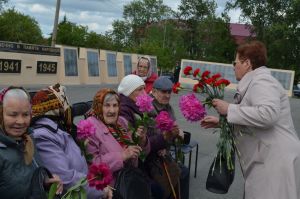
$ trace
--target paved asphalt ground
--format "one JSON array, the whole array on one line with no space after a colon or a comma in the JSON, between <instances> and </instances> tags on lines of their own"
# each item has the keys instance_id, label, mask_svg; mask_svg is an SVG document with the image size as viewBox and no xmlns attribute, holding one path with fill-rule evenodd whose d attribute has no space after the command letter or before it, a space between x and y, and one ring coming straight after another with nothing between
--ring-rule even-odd
<instances>
[{"instance_id":1,"label":"paved asphalt ground","mask_svg":"<svg viewBox=\"0 0 300 199\"><path fill-rule=\"evenodd\" d=\"M228 193L224 195L215 194L208 192L205 188L205 184L208 171L211 163L216 152L216 144L218 137L217 133L213 134L213 130L206 130L202 129L198 123L190 123L186 121L180 113L178 107L178 102L179 96L185 93L178 94L180 95L172 94L171 103L175 110L178 122L180 126L184 131L188 131L192 133L192 137L191 139L195 140L199 143L198 164L197 172L197 176L198 177L194 178L194 165L196 150L193 151L192 163L190 179L190 199L243 199L243 183L244 183L240 169L238 164L236 161L236 168L235 179ZM83 85L79 86L67 86L67 94L69 98L72 103L83 101L88 101L92 99L97 90L104 87L116 88L116 85ZM290 98L291 107L294 124L300 138L300 99L294 98ZM225 99L230 102L233 97L233 91L229 90L226 93ZM32 86L30 87L25 87L31 90L35 90L41 86ZM209 114L217 115L213 110L209 110ZM200 99L202 97L199 95Z\"/></svg>"}]
</instances>

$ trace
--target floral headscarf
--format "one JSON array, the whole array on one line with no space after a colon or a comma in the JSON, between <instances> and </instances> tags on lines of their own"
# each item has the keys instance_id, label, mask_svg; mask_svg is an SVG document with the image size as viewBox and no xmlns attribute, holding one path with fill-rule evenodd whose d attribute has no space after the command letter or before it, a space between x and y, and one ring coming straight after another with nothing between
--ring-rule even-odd
<instances>
[{"instance_id":1,"label":"floral headscarf","mask_svg":"<svg viewBox=\"0 0 300 199\"><path fill-rule=\"evenodd\" d=\"M116 95L117 97L118 104L120 104L120 101L117 93L113 90L111 89L106 88L99 90L94 97L93 101L92 110L93 108L92 112L94 115L104 123L105 123L103 115L103 105L105 97L108 94ZM119 116L119 113L118 114Z\"/></svg>"},{"instance_id":2,"label":"floral headscarf","mask_svg":"<svg viewBox=\"0 0 300 199\"><path fill-rule=\"evenodd\" d=\"M24 133L21 138L23 141L24 147L23 151L24 155L24 160L27 166L28 165L32 163L34 152L34 147L33 142L28 133L24 132ZM15 89L20 89L24 91L27 95L30 102L30 96L27 91L23 88L21 87L17 87L11 86L7 88L5 88L0 91L0 130L5 133L6 132L5 129L3 115L3 102L5 94L10 90Z\"/></svg>"},{"instance_id":3,"label":"floral headscarf","mask_svg":"<svg viewBox=\"0 0 300 199\"><path fill-rule=\"evenodd\" d=\"M43 89L37 92L32 99L32 113L33 117L44 116L55 116L64 120L64 124L65 124L68 130L69 130L72 124L71 107L68 99L65 93L65 87L60 85L61 84L56 84L54 85L49 87L45 89Z\"/></svg>"},{"instance_id":4,"label":"floral headscarf","mask_svg":"<svg viewBox=\"0 0 300 199\"><path fill-rule=\"evenodd\" d=\"M103 115L103 105L105 97L109 94L115 95L117 100L118 104L120 104L120 101L118 95L115 91L111 89L105 88L106 89L102 89L97 92L94 98L93 103L91 114L95 116L104 123L105 123ZM121 146L121 147L126 148L127 146L132 144L131 138L130 137L127 132L127 130L117 123L118 124L112 125L107 125L108 130L116 140Z\"/></svg>"}]
</instances>

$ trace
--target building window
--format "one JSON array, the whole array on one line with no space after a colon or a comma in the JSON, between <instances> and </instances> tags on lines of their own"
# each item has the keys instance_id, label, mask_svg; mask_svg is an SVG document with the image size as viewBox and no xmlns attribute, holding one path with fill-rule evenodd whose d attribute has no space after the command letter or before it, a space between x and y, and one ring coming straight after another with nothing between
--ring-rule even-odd
<instances>
[{"instance_id":1,"label":"building window","mask_svg":"<svg viewBox=\"0 0 300 199\"><path fill-rule=\"evenodd\" d=\"M64 57L65 71L65 75L68 76L78 76L77 59L77 50L75 49L64 49Z\"/></svg>"},{"instance_id":2,"label":"building window","mask_svg":"<svg viewBox=\"0 0 300 199\"><path fill-rule=\"evenodd\" d=\"M99 57L98 52L90 51L88 51L87 54L88 66L88 70L89 76L99 76Z\"/></svg>"},{"instance_id":3,"label":"building window","mask_svg":"<svg viewBox=\"0 0 300 199\"><path fill-rule=\"evenodd\" d=\"M108 75L110 77L115 77L117 76L117 72L116 57L116 53L107 53L107 59Z\"/></svg>"},{"instance_id":4,"label":"building window","mask_svg":"<svg viewBox=\"0 0 300 199\"><path fill-rule=\"evenodd\" d=\"M274 77L281 83L284 88L284 89L289 90L291 86L291 85L293 82L291 81L292 75L290 72L280 71L276 71L271 69L271 73L273 77Z\"/></svg>"},{"instance_id":5,"label":"building window","mask_svg":"<svg viewBox=\"0 0 300 199\"><path fill-rule=\"evenodd\" d=\"M124 55L123 58L124 66L124 70L125 76L128 75L132 73L132 64L131 55Z\"/></svg>"}]
</instances>

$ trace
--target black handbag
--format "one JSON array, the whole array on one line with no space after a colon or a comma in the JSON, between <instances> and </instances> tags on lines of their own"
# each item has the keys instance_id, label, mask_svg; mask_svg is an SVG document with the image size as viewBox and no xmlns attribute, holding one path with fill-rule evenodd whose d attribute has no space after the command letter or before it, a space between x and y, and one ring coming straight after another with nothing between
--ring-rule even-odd
<instances>
[{"instance_id":1,"label":"black handbag","mask_svg":"<svg viewBox=\"0 0 300 199\"><path fill-rule=\"evenodd\" d=\"M44 167L38 167L34 172L31 180L30 189L30 194L28 198L29 199L48 199L48 191L50 191L46 189L44 185L45 180L52 177L52 175L49 170ZM55 199L59 199L60 197L56 195L54 198Z\"/></svg>"},{"instance_id":2,"label":"black handbag","mask_svg":"<svg viewBox=\"0 0 300 199\"><path fill-rule=\"evenodd\" d=\"M113 199L142 199L140 198L147 199L151 199L151 193L150 184L148 180L146 175L138 168L131 166L125 165L122 169L117 172L116 173L116 180L114 188L116 189L113 193Z\"/></svg>"},{"instance_id":3,"label":"black handbag","mask_svg":"<svg viewBox=\"0 0 300 199\"><path fill-rule=\"evenodd\" d=\"M206 189L211 192L213 193L222 194L226 194L228 191L234 179L235 171L235 153L233 152L232 151L231 155L234 167L233 166L234 170L229 170L227 165L226 160L221 154L222 153L218 153L210 167L206 182Z\"/></svg>"}]
</instances>

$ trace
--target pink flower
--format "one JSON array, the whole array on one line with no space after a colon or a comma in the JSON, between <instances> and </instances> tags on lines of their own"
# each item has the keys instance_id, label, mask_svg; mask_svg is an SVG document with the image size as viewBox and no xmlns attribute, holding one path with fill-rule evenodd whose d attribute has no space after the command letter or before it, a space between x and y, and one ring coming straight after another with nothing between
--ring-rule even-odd
<instances>
[{"instance_id":1,"label":"pink flower","mask_svg":"<svg viewBox=\"0 0 300 199\"><path fill-rule=\"evenodd\" d=\"M171 118L168 112L164 111L161 111L157 116L155 119L156 125L156 127L162 131L167 131L167 132L171 131L173 126L174 126L174 122Z\"/></svg>"},{"instance_id":2,"label":"pink flower","mask_svg":"<svg viewBox=\"0 0 300 199\"><path fill-rule=\"evenodd\" d=\"M87 120L80 120L77 126L77 138L80 140L84 140L86 139L95 133L96 129L92 122L91 122Z\"/></svg>"},{"instance_id":3,"label":"pink flower","mask_svg":"<svg viewBox=\"0 0 300 199\"><path fill-rule=\"evenodd\" d=\"M180 97L179 106L181 111L183 115L188 121L193 122L199 121L204 118L205 114L206 116L206 111L202 104L196 97L194 94L191 94L183 96Z\"/></svg>"},{"instance_id":4,"label":"pink flower","mask_svg":"<svg viewBox=\"0 0 300 199\"><path fill-rule=\"evenodd\" d=\"M153 110L154 108L152 104L153 98L146 94L143 94L136 97L136 105L138 106L140 111L144 113L145 112L149 112Z\"/></svg>"},{"instance_id":5,"label":"pink flower","mask_svg":"<svg viewBox=\"0 0 300 199\"><path fill-rule=\"evenodd\" d=\"M101 164L92 164L89 168L89 170L87 176L88 183L90 187L94 187L98 190L102 190L108 185L109 185L113 178L109 167L108 165L104 163L99 163Z\"/></svg>"}]
</instances>

